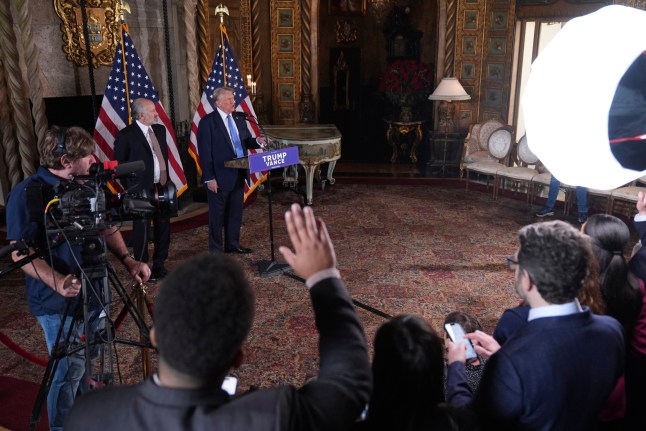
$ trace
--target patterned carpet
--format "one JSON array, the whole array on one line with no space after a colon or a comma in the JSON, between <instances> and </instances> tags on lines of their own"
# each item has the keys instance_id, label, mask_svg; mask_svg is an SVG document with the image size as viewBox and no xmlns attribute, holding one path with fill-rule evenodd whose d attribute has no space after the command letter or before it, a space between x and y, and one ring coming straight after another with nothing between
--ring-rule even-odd
<instances>
[{"instance_id":1,"label":"patterned carpet","mask_svg":"<svg viewBox=\"0 0 646 431\"><path fill-rule=\"evenodd\" d=\"M512 284L512 274L506 271L505 257L515 251L517 229L534 221L532 213L537 207L529 208L524 201L501 197L494 202L490 193L464 189L463 183L438 182L421 185L379 185L347 184L338 181L323 191L315 190L313 207L316 214L326 221L335 246L340 270L354 299L391 315L410 313L424 316L439 333L445 314L457 310L467 311L480 319L486 330L491 331L502 310L517 303ZM307 291L304 285L285 275L260 278L257 267L259 260L270 258L267 198L262 195L244 213L242 245L254 248L254 254L236 256L245 268L256 291L256 314L254 326L245 347L246 357L244 366L233 373L239 377L239 389L285 383L301 384L317 373L317 337ZM15 271L1 279L0 330L29 352L39 356L46 356L41 330L26 308L21 272ZM185 258L207 250L207 226L201 226L173 234L168 268L172 269ZM32 364L0 344L0 374L39 383L44 369ZM273 219L277 261L281 259L277 247L288 243L282 215L292 202L301 200L298 194L274 186ZM135 382L141 379L139 349L127 346L118 346L118 356L123 382ZM359 308L359 314L370 343L383 318ZM120 336L134 338L134 326L129 319L118 332ZM121 281L128 286L120 265L116 264ZM153 298L158 285L150 284L149 293ZM0 262L0 268L9 263L6 259Z\"/></svg>"}]
</instances>

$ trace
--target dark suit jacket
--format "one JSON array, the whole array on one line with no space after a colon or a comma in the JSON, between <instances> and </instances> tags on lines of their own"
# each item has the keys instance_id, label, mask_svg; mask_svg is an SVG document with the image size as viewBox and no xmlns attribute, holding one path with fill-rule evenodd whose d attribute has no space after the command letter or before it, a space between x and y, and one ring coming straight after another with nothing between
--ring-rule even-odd
<instances>
[{"instance_id":1,"label":"dark suit jacket","mask_svg":"<svg viewBox=\"0 0 646 431\"><path fill-rule=\"evenodd\" d=\"M134 174L132 178L125 178L121 179L121 183L127 191L134 192L147 191L151 190L154 184L154 162L152 149L151 149L146 137L136 122L134 122L120 131L115 141L114 150L114 159L121 163L130 162L140 160L144 161L145 170ZM168 148L166 140L166 130L164 126L157 124L153 124L152 127L161 149L168 174L170 175L168 168Z\"/></svg>"},{"instance_id":2,"label":"dark suit jacket","mask_svg":"<svg viewBox=\"0 0 646 431\"><path fill-rule=\"evenodd\" d=\"M484 429L561 430L594 430L598 414L623 372L625 351L622 326L610 316L595 316L587 309L583 312L566 316L541 318L530 321L513 335L488 361L478 390L472 400L464 374L464 364L454 363L449 366L447 382L447 399L452 405L459 406L471 405L481 419Z\"/></svg>"},{"instance_id":3,"label":"dark suit jacket","mask_svg":"<svg viewBox=\"0 0 646 431\"><path fill-rule=\"evenodd\" d=\"M499 320L493 333L493 337L501 346L518 330L527 324L530 307L526 305L519 305L519 306L505 310Z\"/></svg>"},{"instance_id":4,"label":"dark suit jacket","mask_svg":"<svg viewBox=\"0 0 646 431\"><path fill-rule=\"evenodd\" d=\"M205 182L216 178L219 188L225 191L232 191L237 185L238 169L225 167L223 162L237 158L227 129L217 109L201 119L198 127L197 140L200 164L202 169L202 180ZM245 155L247 155L248 149L258 147L247 127L245 119L233 116Z\"/></svg>"},{"instance_id":5,"label":"dark suit jacket","mask_svg":"<svg viewBox=\"0 0 646 431\"><path fill-rule=\"evenodd\" d=\"M371 373L364 335L345 286L339 279L325 279L310 289L317 327L320 334L319 352L320 362L318 377L298 389L288 385L253 391L232 400L221 390L182 390L158 387L151 379L134 386L112 387L94 391L80 397L67 418L65 431L84 430L225 430L229 431L280 430L346 430L359 415L368 400L371 388Z\"/></svg>"}]
</instances>

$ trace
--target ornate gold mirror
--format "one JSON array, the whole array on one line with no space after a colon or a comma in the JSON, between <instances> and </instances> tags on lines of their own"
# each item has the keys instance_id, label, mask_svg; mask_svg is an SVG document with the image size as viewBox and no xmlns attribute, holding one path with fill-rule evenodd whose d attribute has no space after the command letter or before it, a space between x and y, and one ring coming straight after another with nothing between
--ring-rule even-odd
<instances>
[{"instance_id":1,"label":"ornate gold mirror","mask_svg":"<svg viewBox=\"0 0 646 431\"><path fill-rule=\"evenodd\" d=\"M130 12L129 7L118 0L86 0L85 5L87 16L88 36L90 44L92 66L96 68L101 65L111 65L114 55L119 36L119 19L124 9ZM86 45L84 37L82 9L78 0L54 0L54 8L61 21L61 29L64 44L62 48L66 55L67 59L81 66L87 66Z\"/></svg>"}]
</instances>

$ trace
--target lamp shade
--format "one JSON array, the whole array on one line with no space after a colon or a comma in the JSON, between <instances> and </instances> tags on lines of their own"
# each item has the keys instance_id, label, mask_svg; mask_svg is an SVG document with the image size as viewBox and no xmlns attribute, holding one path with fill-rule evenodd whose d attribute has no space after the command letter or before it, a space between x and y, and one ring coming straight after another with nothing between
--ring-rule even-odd
<instances>
[{"instance_id":1,"label":"lamp shade","mask_svg":"<svg viewBox=\"0 0 646 431\"><path fill-rule=\"evenodd\" d=\"M434 91L428 98L430 100L436 100L457 101L470 100L471 98L466 92L456 77L444 77Z\"/></svg>"}]
</instances>

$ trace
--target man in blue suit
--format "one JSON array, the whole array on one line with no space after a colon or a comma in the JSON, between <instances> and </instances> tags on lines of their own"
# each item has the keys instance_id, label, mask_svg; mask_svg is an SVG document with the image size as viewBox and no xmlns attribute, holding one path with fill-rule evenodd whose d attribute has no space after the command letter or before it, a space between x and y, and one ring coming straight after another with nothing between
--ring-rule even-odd
<instances>
[{"instance_id":1,"label":"man in blue suit","mask_svg":"<svg viewBox=\"0 0 646 431\"><path fill-rule=\"evenodd\" d=\"M220 87L214 90L213 96L216 106L215 110L201 119L198 129L197 139L200 163L202 170L202 180L206 183L209 208L209 251L217 252L252 253L251 249L241 246L240 235L244 198L244 183L248 175L248 170L224 167L224 161L246 156L248 148L259 148L246 125L244 116L235 115L235 102L233 89L226 87ZM222 239L222 231L224 227L224 245Z\"/></svg>"},{"instance_id":2,"label":"man in blue suit","mask_svg":"<svg viewBox=\"0 0 646 431\"><path fill-rule=\"evenodd\" d=\"M463 345L448 342L447 400L454 406L471 406L477 413L484 429L563 430L584 430L595 429L598 414L623 372L625 351L622 326L611 317L593 315L588 308L582 309L576 298L588 271L589 260L593 258L589 238L561 220L528 225L519 231L520 247L515 255L509 257L510 267L515 273L515 286L518 294L530 307L527 323L507 340L502 347L490 336L480 331L465 336L473 341L477 352L489 358L478 390L473 396L467 384L465 372L466 351Z\"/></svg>"}]
</instances>

